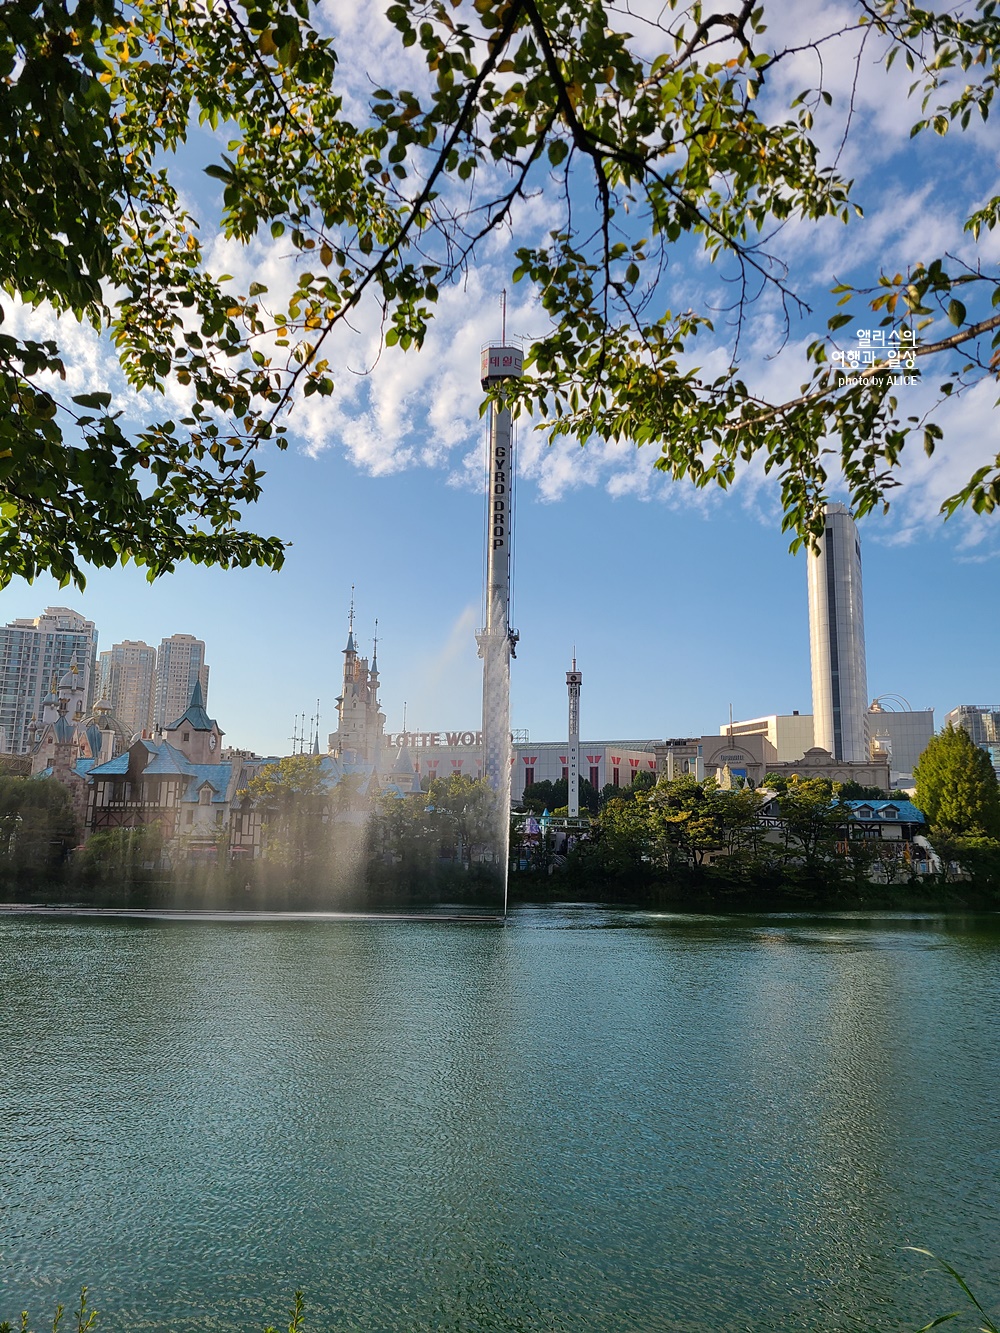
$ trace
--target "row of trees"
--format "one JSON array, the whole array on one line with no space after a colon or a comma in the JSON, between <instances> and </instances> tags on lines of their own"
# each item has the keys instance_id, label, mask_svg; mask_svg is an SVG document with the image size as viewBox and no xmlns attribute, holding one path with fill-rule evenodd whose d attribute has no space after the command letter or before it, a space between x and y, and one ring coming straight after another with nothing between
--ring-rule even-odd
<instances>
[{"instance_id":1,"label":"row of trees","mask_svg":"<svg viewBox=\"0 0 1000 1333\"><path fill-rule=\"evenodd\" d=\"M700 890L724 894L777 891L821 899L843 883L860 892L869 883L873 868L881 864L878 845L871 840L849 837L849 811L827 779L815 778L789 783L778 799L780 819L764 818L766 797L762 789L721 789L715 781L688 775L660 782L648 793L625 793L606 803L594 823L590 837L578 844L567 860L566 874L583 887L604 884L611 896L686 895Z\"/></svg>"},{"instance_id":2,"label":"row of trees","mask_svg":"<svg viewBox=\"0 0 1000 1333\"><path fill-rule=\"evenodd\" d=\"M365 794L358 779L349 776L329 787L319 756L305 755L289 757L265 769L247 785L243 798L262 813L263 860L273 873L303 890L321 888L326 883L344 891L396 892L412 898L433 896L452 870L467 873L491 858L501 833L497 824L501 816L495 795L486 783L458 774L431 781L425 792L401 799L393 794Z\"/></svg>"},{"instance_id":3,"label":"row of trees","mask_svg":"<svg viewBox=\"0 0 1000 1333\"><path fill-rule=\"evenodd\" d=\"M588 838L578 843L566 862L565 873L577 891L602 888L612 896L629 897L700 890L727 895L760 892L828 900L845 892L863 897L873 882L887 885L917 878L914 862L893 855L899 844L862 836L846 802L886 797L883 791L816 778L800 780L767 775L763 789L721 789L713 778L701 782L688 775L650 787L648 783L620 790L602 803ZM950 727L931 740L917 767L915 803L925 816L927 837L942 863L940 877L991 891L1000 888L1000 788L989 757L963 730ZM767 817L765 802L776 799L776 817ZM908 800L906 792L894 792L893 799Z\"/></svg>"},{"instance_id":4,"label":"row of trees","mask_svg":"<svg viewBox=\"0 0 1000 1333\"><path fill-rule=\"evenodd\" d=\"M23 882L44 884L61 876L61 868L78 837L77 825L66 788L54 779L30 779L18 776L0 776L0 879L8 888Z\"/></svg>"},{"instance_id":5,"label":"row of trees","mask_svg":"<svg viewBox=\"0 0 1000 1333\"><path fill-rule=\"evenodd\" d=\"M766 790L720 788L713 778L701 782L689 775L656 783L645 775L627 788L607 790L585 836L570 853L564 871L573 890L603 897L638 897L653 891L688 892L695 884L727 894L774 890L818 899L845 888L861 894L873 879L889 884L905 873L905 862L887 855L892 845L861 836L845 802L872 793L820 779L770 781ZM390 794L366 794L352 777L329 787L319 757L300 754L263 769L239 796L263 821L262 866L228 868L222 844L219 868L205 873L220 882L238 878L285 892L375 892L413 898L434 896L448 877L465 892L480 872L488 880L494 851L503 836L497 799L486 784L458 774L431 782L427 792L402 799ZM929 837L950 876L1000 889L1000 789L989 758L962 730L949 728L931 741L918 764L916 802L926 815ZM66 880L67 855L79 836L65 789L55 781L0 776L0 871L11 887ZM98 885L148 882L163 852L158 829L138 829L94 835L73 862L73 879ZM535 784L535 798L554 804L564 793L559 784ZM777 812L765 807L776 798Z\"/></svg>"}]
</instances>

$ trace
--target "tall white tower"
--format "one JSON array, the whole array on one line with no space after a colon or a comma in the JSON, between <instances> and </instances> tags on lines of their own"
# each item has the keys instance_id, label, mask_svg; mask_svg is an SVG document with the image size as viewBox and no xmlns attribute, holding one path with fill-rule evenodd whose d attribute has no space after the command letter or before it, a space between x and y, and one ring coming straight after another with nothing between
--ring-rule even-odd
<instances>
[{"instance_id":1,"label":"tall white tower","mask_svg":"<svg viewBox=\"0 0 1000 1333\"><path fill-rule=\"evenodd\" d=\"M510 722L509 699L510 661L517 636L509 624L512 540L513 536L513 429L510 409L491 402L488 419L485 618L484 627L477 635L480 656L483 660L483 771L485 779L502 798L510 791ZM485 348L482 353L481 381L484 389L492 388L522 374L523 355L520 348L502 344Z\"/></svg>"},{"instance_id":2,"label":"tall white tower","mask_svg":"<svg viewBox=\"0 0 1000 1333\"><path fill-rule=\"evenodd\" d=\"M568 697L568 815L572 818L579 817L579 709L582 673L577 670L575 652L572 661L572 670L566 673Z\"/></svg>"},{"instance_id":3,"label":"tall white tower","mask_svg":"<svg viewBox=\"0 0 1000 1333\"><path fill-rule=\"evenodd\" d=\"M818 553L811 551L808 556L809 615L815 745L829 751L839 762L862 763L869 761L866 721L867 711L867 690L860 540L853 520L844 504L831 504L826 507L826 526Z\"/></svg>"}]
</instances>

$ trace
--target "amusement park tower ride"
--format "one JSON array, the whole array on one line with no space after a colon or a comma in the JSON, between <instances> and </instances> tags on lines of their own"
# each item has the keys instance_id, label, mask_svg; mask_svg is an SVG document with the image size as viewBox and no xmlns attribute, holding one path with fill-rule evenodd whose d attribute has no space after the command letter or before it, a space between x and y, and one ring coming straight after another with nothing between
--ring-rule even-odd
<instances>
[{"instance_id":1,"label":"amusement park tower ride","mask_svg":"<svg viewBox=\"0 0 1000 1333\"><path fill-rule=\"evenodd\" d=\"M485 606L484 628L476 635L483 664L483 734L484 776L492 788L504 797L510 790L510 713L509 706L510 662L519 636L509 625L513 526L514 438L510 408L492 401L488 410ZM500 345L483 348L481 379L485 390L522 375L522 349L506 345L505 324Z\"/></svg>"},{"instance_id":2,"label":"amusement park tower ride","mask_svg":"<svg viewBox=\"0 0 1000 1333\"><path fill-rule=\"evenodd\" d=\"M582 681L582 673L578 671L575 650L575 646L571 671L566 673L568 696L568 764L567 768L568 786L568 815L572 818L579 817L579 724L580 696Z\"/></svg>"}]
</instances>

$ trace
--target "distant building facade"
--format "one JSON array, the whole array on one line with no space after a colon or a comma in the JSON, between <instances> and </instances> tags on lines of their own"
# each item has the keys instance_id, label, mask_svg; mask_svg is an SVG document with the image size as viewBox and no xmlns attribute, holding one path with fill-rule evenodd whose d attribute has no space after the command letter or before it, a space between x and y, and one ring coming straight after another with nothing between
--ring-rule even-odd
<instances>
[{"instance_id":1,"label":"distant building facade","mask_svg":"<svg viewBox=\"0 0 1000 1333\"><path fill-rule=\"evenodd\" d=\"M934 733L934 709L893 711L883 708L876 699L868 709L868 726L872 753L888 752L891 783L895 786L912 786L914 768Z\"/></svg>"},{"instance_id":2,"label":"distant building facade","mask_svg":"<svg viewBox=\"0 0 1000 1333\"><path fill-rule=\"evenodd\" d=\"M456 773L478 780L483 777L482 733L477 730L385 733L384 743L390 754L405 748L415 771L421 780L445 779ZM608 785L627 788L640 772L658 773L658 751L664 743L654 740L593 741L581 739L579 743L579 776L599 790ZM568 740L533 742L522 738L524 733L515 732L512 748L511 799L519 802L526 786L538 782L568 780L571 756Z\"/></svg>"},{"instance_id":3,"label":"distant building facade","mask_svg":"<svg viewBox=\"0 0 1000 1333\"><path fill-rule=\"evenodd\" d=\"M200 680L196 680L187 706L165 731L162 740L136 738L128 748L107 762L89 768L90 796L88 825L91 832L122 828L157 827L166 841L179 841L187 853L214 852L229 837L237 791L250 779L245 771L256 767L241 760L229 764L221 761L223 731L204 709Z\"/></svg>"},{"instance_id":4,"label":"distant building facade","mask_svg":"<svg viewBox=\"0 0 1000 1333\"><path fill-rule=\"evenodd\" d=\"M155 648L141 641L126 640L99 654L98 665L98 682L95 694L96 699L105 701L131 734L151 733L153 724L157 655Z\"/></svg>"},{"instance_id":5,"label":"distant building facade","mask_svg":"<svg viewBox=\"0 0 1000 1333\"><path fill-rule=\"evenodd\" d=\"M763 730L752 731L741 735L728 735L728 726L723 736L708 734L691 738L674 738L661 743L657 750L659 775L671 780L688 774L698 779L719 778L726 772L726 779L759 786L777 762L777 752Z\"/></svg>"},{"instance_id":6,"label":"distant building facade","mask_svg":"<svg viewBox=\"0 0 1000 1333\"><path fill-rule=\"evenodd\" d=\"M947 714L944 721L945 726L961 727L969 734L974 743L989 754L995 771L1000 779L1000 705L985 705L972 704L957 706Z\"/></svg>"},{"instance_id":7,"label":"distant building facade","mask_svg":"<svg viewBox=\"0 0 1000 1333\"><path fill-rule=\"evenodd\" d=\"M803 780L818 777L827 779L835 783L855 782L865 786L876 786L888 795L890 788L890 774L888 757L875 755L863 762L851 763L840 761L821 747L814 747L797 761L773 764L769 771L778 776Z\"/></svg>"},{"instance_id":8,"label":"distant building facade","mask_svg":"<svg viewBox=\"0 0 1000 1333\"><path fill-rule=\"evenodd\" d=\"M831 504L826 507L826 525L818 551L809 551L807 562L811 664L812 674L814 745L829 752L839 763L865 763L869 754L866 718L868 705L860 539L853 518L843 504Z\"/></svg>"},{"instance_id":9,"label":"distant building facade","mask_svg":"<svg viewBox=\"0 0 1000 1333\"><path fill-rule=\"evenodd\" d=\"M205 643L189 634L176 634L162 640L156 655L156 677L153 728L164 729L183 713L190 701L195 684L200 683L203 702L207 706L209 678L209 668L205 661Z\"/></svg>"},{"instance_id":10,"label":"distant building facade","mask_svg":"<svg viewBox=\"0 0 1000 1333\"><path fill-rule=\"evenodd\" d=\"M51 695L72 666L77 674L78 691L82 697L84 711L90 706L96 664L97 632L94 622L66 607L48 607L37 619L15 619L0 629L0 746L10 754L26 754L33 746L35 737L29 733L32 723L40 726L45 698Z\"/></svg>"},{"instance_id":11,"label":"distant building facade","mask_svg":"<svg viewBox=\"0 0 1000 1333\"><path fill-rule=\"evenodd\" d=\"M719 736L731 735L734 740L741 740L748 735L765 735L776 753L776 758L781 761L790 761L801 757L814 743L813 717L809 714L801 714L794 710L791 714L779 715L770 715L748 720L742 720L719 726Z\"/></svg>"}]
</instances>

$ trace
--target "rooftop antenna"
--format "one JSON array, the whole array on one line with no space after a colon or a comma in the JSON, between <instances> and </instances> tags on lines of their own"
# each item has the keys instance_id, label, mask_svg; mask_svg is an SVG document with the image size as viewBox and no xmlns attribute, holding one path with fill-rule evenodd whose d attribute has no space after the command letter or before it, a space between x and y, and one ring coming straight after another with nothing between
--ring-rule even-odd
<instances>
[{"instance_id":1,"label":"rooftop antenna","mask_svg":"<svg viewBox=\"0 0 1000 1333\"><path fill-rule=\"evenodd\" d=\"M355 611L355 586L352 582L351 593L351 599L349 617L349 631L353 634L353 627Z\"/></svg>"},{"instance_id":2,"label":"rooftop antenna","mask_svg":"<svg viewBox=\"0 0 1000 1333\"><path fill-rule=\"evenodd\" d=\"M501 336L501 343L506 346L506 317L507 297L506 290L504 287L501 294L501 323L502 327Z\"/></svg>"}]
</instances>

